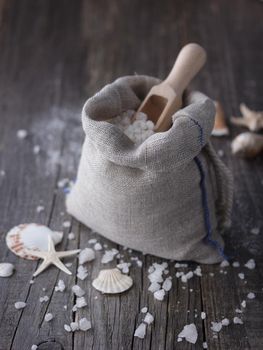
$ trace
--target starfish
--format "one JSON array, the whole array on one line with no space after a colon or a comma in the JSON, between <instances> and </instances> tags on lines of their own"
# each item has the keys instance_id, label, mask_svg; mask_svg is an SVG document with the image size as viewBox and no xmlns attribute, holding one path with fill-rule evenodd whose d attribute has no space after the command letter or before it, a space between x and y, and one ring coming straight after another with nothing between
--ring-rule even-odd
<instances>
[{"instance_id":1,"label":"starfish","mask_svg":"<svg viewBox=\"0 0 263 350\"><path fill-rule=\"evenodd\" d=\"M61 270L70 275L72 274L70 270L67 269L65 265L61 262L60 258L61 258L74 255L80 252L80 249L68 251L58 251L58 253L55 249L54 243L50 235L48 235L48 250L46 251L39 251L31 250L27 249L27 253L33 256L43 259L42 263L38 268L33 275L35 277L45 270L46 268L52 264L56 266Z\"/></svg>"},{"instance_id":2,"label":"starfish","mask_svg":"<svg viewBox=\"0 0 263 350\"><path fill-rule=\"evenodd\" d=\"M239 118L235 117L232 117L231 120L233 124L238 125L244 126L251 130L251 131L256 132L262 129L263 129L263 111L254 111L250 109L243 103L240 106L240 110L242 114L243 117Z\"/></svg>"}]
</instances>

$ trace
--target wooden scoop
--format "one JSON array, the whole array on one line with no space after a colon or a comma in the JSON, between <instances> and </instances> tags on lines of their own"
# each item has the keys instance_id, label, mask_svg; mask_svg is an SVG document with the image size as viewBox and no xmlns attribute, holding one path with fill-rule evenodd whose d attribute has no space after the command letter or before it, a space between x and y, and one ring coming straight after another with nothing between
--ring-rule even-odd
<instances>
[{"instance_id":1,"label":"wooden scoop","mask_svg":"<svg viewBox=\"0 0 263 350\"><path fill-rule=\"evenodd\" d=\"M146 114L148 118L154 122L156 132L160 132L167 131L170 127L172 123L172 115L182 107L182 96L183 92L189 83L203 66L206 60L206 52L199 44L191 43L182 48L169 75L164 81L157 85L152 87L152 88L142 103L137 112L142 112Z\"/></svg>"}]
</instances>

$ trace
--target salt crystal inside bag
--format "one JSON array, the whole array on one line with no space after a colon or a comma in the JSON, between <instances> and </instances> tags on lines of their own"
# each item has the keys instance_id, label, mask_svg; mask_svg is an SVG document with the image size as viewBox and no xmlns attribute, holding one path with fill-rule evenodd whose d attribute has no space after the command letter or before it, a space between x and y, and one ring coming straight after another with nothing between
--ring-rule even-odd
<instances>
[{"instance_id":1,"label":"salt crystal inside bag","mask_svg":"<svg viewBox=\"0 0 263 350\"><path fill-rule=\"evenodd\" d=\"M173 125L167 132L151 134L143 143L135 143L113 122L107 121L129 110L136 110L151 87L160 81L149 76L129 76L118 79L105 87L86 102L83 109L82 120L85 137L76 182L66 201L68 212L81 222L107 238L117 243L148 254L176 260L191 260L203 263L216 263L224 259L223 242L220 232L229 225L232 205L233 187L231 175L213 149L209 141L214 122L215 107L212 101L201 93L195 92L188 97L188 105L173 116Z\"/></svg>"}]
</instances>

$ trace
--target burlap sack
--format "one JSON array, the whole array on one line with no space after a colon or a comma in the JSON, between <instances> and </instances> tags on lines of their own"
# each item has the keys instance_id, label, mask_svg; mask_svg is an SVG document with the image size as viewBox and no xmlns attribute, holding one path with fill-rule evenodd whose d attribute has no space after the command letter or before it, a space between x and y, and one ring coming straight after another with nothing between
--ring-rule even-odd
<instances>
[{"instance_id":1,"label":"burlap sack","mask_svg":"<svg viewBox=\"0 0 263 350\"><path fill-rule=\"evenodd\" d=\"M137 109L143 98L151 87L159 82L156 78L144 76L129 76L118 79L113 83L106 86L84 104L82 118L83 128L86 134L76 182L66 201L68 212L81 222L107 238L130 248L165 258L180 260L192 260L202 263L216 263L223 259L223 241L219 232L230 223L230 215L232 204L233 185L230 173L217 156L209 142L209 138L213 127L215 110L213 102L201 93L192 93L189 97L189 105L176 113L173 117L173 126L169 131L153 135L137 147L117 126L105 121L116 116L129 109Z\"/></svg>"}]
</instances>

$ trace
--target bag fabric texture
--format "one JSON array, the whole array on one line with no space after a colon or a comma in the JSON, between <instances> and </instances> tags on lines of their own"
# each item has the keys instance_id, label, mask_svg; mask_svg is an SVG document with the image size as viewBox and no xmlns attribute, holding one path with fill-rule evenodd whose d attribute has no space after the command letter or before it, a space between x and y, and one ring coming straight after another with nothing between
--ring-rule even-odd
<instances>
[{"instance_id":1,"label":"bag fabric texture","mask_svg":"<svg viewBox=\"0 0 263 350\"><path fill-rule=\"evenodd\" d=\"M116 125L106 121L130 109L136 110L152 86L160 83L158 79L146 76L127 76L118 79L105 87L86 102L83 109L82 120L85 137L76 182L66 200L67 211L78 220L103 236L121 245L149 254L178 261L187 260L210 264L220 262L225 258L223 251L224 243L220 233L230 225L230 221L233 196L233 183L231 174L215 152L209 140L214 124L215 107L213 101L198 91L188 94L186 107L175 113L173 117L173 125L167 132L157 133L151 136L137 147Z\"/></svg>"}]
</instances>

